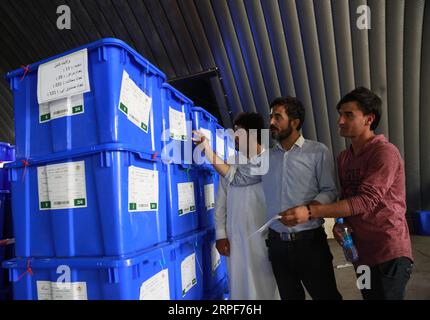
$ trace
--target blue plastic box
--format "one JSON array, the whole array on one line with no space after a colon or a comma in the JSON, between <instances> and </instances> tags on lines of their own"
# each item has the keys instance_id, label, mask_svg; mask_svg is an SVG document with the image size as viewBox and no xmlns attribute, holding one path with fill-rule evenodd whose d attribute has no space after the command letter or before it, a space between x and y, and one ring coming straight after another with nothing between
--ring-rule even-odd
<instances>
[{"instance_id":1,"label":"blue plastic box","mask_svg":"<svg viewBox=\"0 0 430 320\"><path fill-rule=\"evenodd\" d=\"M172 164L167 166L167 214L168 238L173 239L179 236L189 233L198 228L198 216L200 208L199 188L198 179L198 171L189 165L178 165ZM194 200L193 202L191 196L192 194L192 187L194 190ZM181 207L180 209L179 202L181 200Z\"/></svg>"},{"instance_id":2,"label":"blue plastic box","mask_svg":"<svg viewBox=\"0 0 430 320\"><path fill-rule=\"evenodd\" d=\"M208 229L205 234L203 238L203 263L204 285L204 290L205 296L211 296L215 293L218 293L219 289L218 288L227 277L227 273L226 258L220 255L215 247L216 241L215 229Z\"/></svg>"},{"instance_id":3,"label":"blue plastic box","mask_svg":"<svg viewBox=\"0 0 430 320\"><path fill-rule=\"evenodd\" d=\"M8 179L8 173L6 169L1 167L0 166L0 189L1 191L5 191L10 190L10 183ZM1 163L0 165L1 166Z\"/></svg>"},{"instance_id":4,"label":"blue plastic box","mask_svg":"<svg viewBox=\"0 0 430 320\"><path fill-rule=\"evenodd\" d=\"M186 235L181 238L176 239L173 243L175 247L175 263L176 285L176 300L199 300L203 299L203 280L202 253L203 241L203 237L206 231L199 231Z\"/></svg>"},{"instance_id":5,"label":"blue plastic box","mask_svg":"<svg viewBox=\"0 0 430 320\"><path fill-rule=\"evenodd\" d=\"M205 300L229 300L229 299L228 278L226 277L219 282L216 287L212 288L209 292L205 292L204 297Z\"/></svg>"},{"instance_id":6,"label":"blue plastic box","mask_svg":"<svg viewBox=\"0 0 430 320\"><path fill-rule=\"evenodd\" d=\"M162 158L167 162L178 164L192 164L192 152L193 144L191 140L192 132L191 108L193 107L193 102L180 92L169 84L165 83L162 87L163 123L163 132L162 136L163 146Z\"/></svg>"},{"instance_id":7,"label":"blue plastic box","mask_svg":"<svg viewBox=\"0 0 430 320\"><path fill-rule=\"evenodd\" d=\"M146 155L123 150L112 150L100 147L99 152L71 156L63 155L54 156L34 162L25 167L20 163L9 164L12 189L12 207L17 257L63 257L96 256L118 256L138 252L167 240L166 213L166 181L164 167L160 160L154 160ZM152 201L156 200L156 177L152 174L158 171L158 203ZM143 198L141 191L145 190L148 198ZM64 181L68 181L64 188Z\"/></svg>"},{"instance_id":8,"label":"blue plastic box","mask_svg":"<svg viewBox=\"0 0 430 320\"><path fill-rule=\"evenodd\" d=\"M0 191L3 190L10 190L10 183L9 185L7 170L3 168L3 167L6 161L7 162L15 161L15 146L11 145L8 143L0 142Z\"/></svg>"},{"instance_id":9,"label":"blue plastic box","mask_svg":"<svg viewBox=\"0 0 430 320\"><path fill-rule=\"evenodd\" d=\"M10 196L10 195L9 191L0 191L0 240L4 238L4 234L6 217L7 212L8 208L8 203Z\"/></svg>"},{"instance_id":10,"label":"blue plastic box","mask_svg":"<svg viewBox=\"0 0 430 320\"><path fill-rule=\"evenodd\" d=\"M215 126L218 122L218 120L206 110L200 107L192 107L192 114L193 130L199 130L203 131L203 133L207 132L207 135L211 135L209 139L211 144L212 150L216 150L216 135ZM201 152L196 152L196 157L193 158L195 164L201 168L205 168L210 170L214 170L212 166L206 158Z\"/></svg>"},{"instance_id":11,"label":"blue plastic box","mask_svg":"<svg viewBox=\"0 0 430 320\"><path fill-rule=\"evenodd\" d=\"M166 78L164 74L124 42L116 39L108 38L75 49L42 61L30 65L28 73L24 76L24 69L19 69L7 74L14 97L14 109L16 140L16 159L30 159L46 156L58 152L69 151L78 154L100 144L120 143L130 150L152 154L161 151L161 87ZM47 110L39 109L38 90L38 72L44 73L39 68L55 61L55 66L70 68L66 63L72 61L69 54L80 53L80 59L75 65L87 65L90 91L83 94L83 105L76 94L69 104L70 116L62 116L67 108L60 105L49 105ZM137 87L153 100L148 119L147 112L138 113L145 109L133 103L128 104L131 96L138 92ZM131 94L120 100L123 77ZM66 78L66 73L54 74L56 79ZM52 85L54 93L68 88L64 86L55 91L56 83ZM48 83L46 76L41 83ZM130 77L124 77L124 70ZM87 59L83 56L86 49ZM46 95L40 94L44 100ZM54 99L61 96L55 94ZM65 73L69 69L62 69ZM139 97L138 101L145 101ZM76 70L81 72L84 68Z\"/></svg>"},{"instance_id":12,"label":"blue plastic box","mask_svg":"<svg viewBox=\"0 0 430 320\"><path fill-rule=\"evenodd\" d=\"M10 196L9 191L0 191L0 240L5 239L11 237L8 224L10 223ZM6 272L1 265L4 260L7 259L7 250L8 248L4 247L0 247L0 301L5 300L10 296L9 284L7 282Z\"/></svg>"},{"instance_id":13,"label":"blue plastic box","mask_svg":"<svg viewBox=\"0 0 430 320\"><path fill-rule=\"evenodd\" d=\"M426 236L430 236L430 211L417 211L419 212L415 212L414 217L413 219L414 223L415 234L420 235Z\"/></svg>"},{"instance_id":14,"label":"blue plastic box","mask_svg":"<svg viewBox=\"0 0 430 320\"><path fill-rule=\"evenodd\" d=\"M218 173L212 170L203 169L199 169L198 172L199 185L200 199L200 209L198 217L199 227L201 229L209 228L214 226L215 205L216 195L218 189L219 177Z\"/></svg>"},{"instance_id":15,"label":"blue plastic box","mask_svg":"<svg viewBox=\"0 0 430 320\"><path fill-rule=\"evenodd\" d=\"M175 299L175 278L174 247L168 244L135 255L122 258L102 257L98 258L40 259L31 258L27 259L14 259L4 263L4 267L9 269L9 276L13 286L13 296L15 300L144 300ZM31 269L32 275L28 274Z\"/></svg>"},{"instance_id":16,"label":"blue plastic box","mask_svg":"<svg viewBox=\"0 0 430 320\"><path fill-rule=\"evenodd\" d=\"M15 159L15 146L12 145L8 143L2 142L0 142L0 161L14 161Z\"/></svg>"},{"instance_id":17,"label":"blue plastic box","mask_svg":"<svg viewBox=\"0 0 430 320\"><path fill-rule=\"evenodd\" d=\"M8 299L9 293L9 287L6 280L6 271L2 266L3 261L4 263L5 257L5 249L4 247L0 247L0 301L3 301Z\"/></svg>"}]
</instances>

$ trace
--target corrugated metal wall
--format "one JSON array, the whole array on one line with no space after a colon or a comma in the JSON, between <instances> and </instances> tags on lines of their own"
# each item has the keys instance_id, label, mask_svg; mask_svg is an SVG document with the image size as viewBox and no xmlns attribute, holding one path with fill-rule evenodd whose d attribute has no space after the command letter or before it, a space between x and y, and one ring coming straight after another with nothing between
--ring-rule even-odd
<instances>
[{"instance_id":1,"label":"corrugated metal wall","mask_svg":"<svg viewBox=\"0 0 430 320\"><path fill-rule=\"evenodd\" d=\"M268 117L268 103L277 95L291 95L299 97L305 104L307 114L303 131L306 138L319 140L331 148L336 156L347 144L337 133L335 105L342 95L358 86L368 86L383 98L383 117L377 133L384 133L400 150L405 159L409 210L430 209L430 145L427 140L430 133L430 38L430 0L218 0L61 0L45 1L23 0L1 0L0 7L0 69L2 73L104 37L115 37L124 40L166 73L170 79L188 75L218 66L222 79L212 78L211 83L224 125L230 128L232 119L240 111L257 111ZM3 78L0 82L0 140L13 142L13 124L12 97ZM70 6L72 13L72 29L60 31L56 27L56 8L63 3ZM362 5L369 5L371 29L360 30L356 25L360 15L356 9Z\"/></svg>"}]
</instances>

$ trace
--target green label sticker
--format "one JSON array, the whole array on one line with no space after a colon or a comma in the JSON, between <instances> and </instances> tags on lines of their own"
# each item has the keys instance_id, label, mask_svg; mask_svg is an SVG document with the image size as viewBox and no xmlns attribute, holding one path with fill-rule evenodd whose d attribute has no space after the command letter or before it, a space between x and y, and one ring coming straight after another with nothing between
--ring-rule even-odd
<instances>
[{"instance_id":1,"label":"green label sticker","mask_svg":"<svg viewBox=\"0 0 430 320\"><path fill-rule=\"evenodd\" d=\"M147 129L147 125L142 122L141 123L141 128L145 131L147 131L148 127Z\"/></svg>"},{"instance_id":2,"label":"green label sticker","mask_svg":"<svg viewBox=\"0 0 430 320\"><path fill-rule=\"evenodd\" d=\"M83 112L83 106L81 105L77 105L79 106L74 106L72 109L72 113L74 114Z\"/></svg>"},{"instance_id":3,"label":"green label sticker","mask_svg":"<svg viewBox=\"0 0 430 320\"><path fill-rule=\"evenodd\" d=\"M186 292L185 288L184 290L183 288L182 295L185 296Z\"/></svg>"},{"instance_id":4,"label":"green label sticker","mask_svg":"<svg viewBox=\"0 0 430 320\"><path fill-rule=\"evenodd\" d=\"M126 114L128 114L128 108L122 103L120 103L120 109Z\"/></svg>"},{"instance_id":5,"label":"green label sticker","mask_svg":"<svg viewBox=\"0 0 430 320\"><path fill-rule=\"evenodd\" d=\"M74 205L77 206L85 206L86 202L85 199L75 199L74 201Z\"/></svg>"},{"instance_id":6,"label":"green label sticker","mask_svg":"<svg viewBox=\"0 0 430 320\"><path fill-rule=\"evenodd\" d=\"M185 135L183 135L181 136L182 140L187 140L187 136Z\"/></svg>"},{"instance_id":7,"label":"green label sticker","mask_svg":"<svg viewBox=\"0 0 430 320\"><path fill-rule=\"evenodd\" d=\"M196 279L193 279L192 281L192 285L196 284L197 283Z\"/></svg>"},{"instance_id":8,"label":"green label sticker","mask_svg":"<svg viewBox=\"0 0 430 320\"><path fill-rule=\"evenodd\" d=\"M40 121L43 122L47 121L51 119L51 115L49 114L45 114L40 117Z\"/></svg>"},{"instance_id":9,"label":"green label sticker","mask_svg":"<svg viewBox=\"0 0 430 320\"><path fill-rule=\"evenodd\" d=\"M196 210L195 209L195 206L191 206L190 209L192 211Z\"/></svg>"},{"instance_id":10,"label":"green label sticker","mask_svg":"<svg viewBox=\"0 0 430 320\"><path fill-rule=\"evenodd\" d=\"M137 204L135 203L129 203L129 210L137 210Z\"/></svg>"},{"instance_id":11,"label":"green label sticker","mask_svg":"<svg viewBox=\"0 0 430 320\"><path fill-rule=\"evenodd\" d=\"M183 214L183 210L181 208L179 211L179 215Z\"/></svg>"},{"instance_id":12,"label":"green label sticker","mask_svg":"<svg viewBox=\"0 0 430 320\"><path fill-rule=\"evenodd\" d=\"M153 209L157 209L157 203L150 203L150 208Z\"/></svg>"},{"instance_id":13,"label":"green label sticker","mask_svg":"<svg viewBox=\"0 0 430 320\"><path fill-rule=\"evenodd\" d=\"M51 202L49 201L44 201L46 202L41 202L40 204L42 209L47 209L51 208Z\"/></svg>"}]
</instances>

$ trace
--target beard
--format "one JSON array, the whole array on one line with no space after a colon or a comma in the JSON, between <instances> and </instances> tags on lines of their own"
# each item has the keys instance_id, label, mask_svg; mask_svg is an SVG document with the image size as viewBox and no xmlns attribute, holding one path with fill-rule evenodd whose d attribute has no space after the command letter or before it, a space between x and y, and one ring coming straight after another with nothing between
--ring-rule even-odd
<instances>
[{"instance_id":1,"label":"beard","mask_svg":"<svg viewBox=\"0 0 430 320\"><path fill-rule=\"evenodd\" d=\"M292 134L293 130L293 129L290 123L289 123L287 128L283 130L280 130L275 127L270 126L271 132L271 134L272 138L280 142L288 138ZM272 130L272 128L275 129L277 130Z\"/></svg>"}]
</instances>

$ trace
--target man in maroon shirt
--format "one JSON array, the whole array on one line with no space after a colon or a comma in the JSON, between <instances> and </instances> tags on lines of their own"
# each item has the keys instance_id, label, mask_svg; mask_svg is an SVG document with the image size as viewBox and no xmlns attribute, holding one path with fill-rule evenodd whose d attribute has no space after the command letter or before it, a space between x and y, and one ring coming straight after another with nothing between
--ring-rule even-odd
<instances>
[{"instance_id":1,"label":"man in maroon shirt","mask_svg":"<svg viewBox=\"0 0 430 320\"><path fill-rule=\"evenodd\" d=\"M381 99L368 89L360 87L354 90L343 97L338 104L340 136L351 138L351 146L338 156L338 168L341 187L342 200L332 204L303 206L292 208L282 213L282 222L288 226L293 226L314 218L336 218L343 217L347 224L351 227L359 258L354 264L356 269L361 265L367 265L371 272L371 286L361 290L363 298L367 300L404 299L406 285L412 272L413 260L408 226L406 221L405 180L404 164L398 149L382 135L375 135L374 131L377 127L381 116ZM342 236L334 228L335 238L342 244Z\"/></svg>"}]
</instances>

